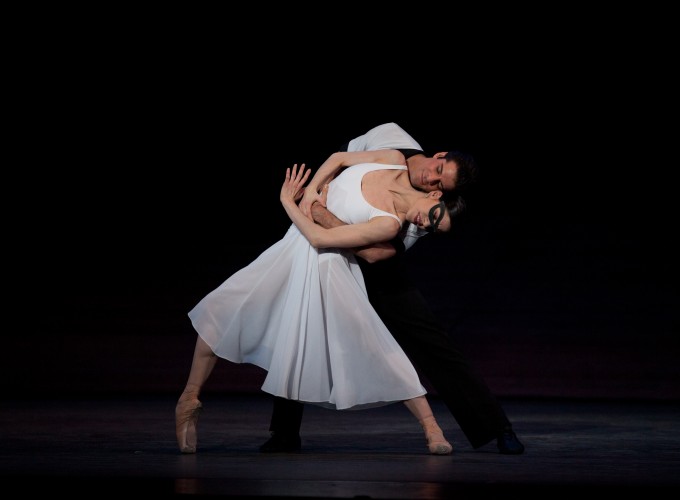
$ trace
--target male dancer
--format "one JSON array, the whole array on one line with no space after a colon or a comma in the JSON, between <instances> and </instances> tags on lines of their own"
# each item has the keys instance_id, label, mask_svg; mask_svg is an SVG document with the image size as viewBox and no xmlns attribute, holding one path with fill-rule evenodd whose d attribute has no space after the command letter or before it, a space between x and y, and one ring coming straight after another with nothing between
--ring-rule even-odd
<instances>
[{"instance_id":1,"label":"male dancer","mask_svg":"<svg viewBox=\"0 0 680 500\"><path fill-rule=\"evenodd\" d=\"M463 355L456 347L429 307L425 299L409 278L403 259L403 252L425 233L414 227L408 227L401 240L397 239L381 248L363 249L356 252L371 303L394 337L419 370L432 385L446 405L474 449L482 447L495 439L499 453L515 455L524 453L524 446L518 439L506 414L483 380L472 369ZM427 158L418 143L396 123L387 123L376 127L346 144L341 150L352 151L387 149L400 149L406 157L411 183L415 188L430 191L435 189L452 190L461 187L464 174L474 171L474 165L461 165L461 160L453 168L441 163L446 153L439 153ZM304 405L297 401L275 398L270 428L271 438L260 447L262 453L283 452L298 452L301 448L300 430ZM315 204L312 211L315 220L325 226L344 224L319 204Z\"/></svg>"}]
</instances>

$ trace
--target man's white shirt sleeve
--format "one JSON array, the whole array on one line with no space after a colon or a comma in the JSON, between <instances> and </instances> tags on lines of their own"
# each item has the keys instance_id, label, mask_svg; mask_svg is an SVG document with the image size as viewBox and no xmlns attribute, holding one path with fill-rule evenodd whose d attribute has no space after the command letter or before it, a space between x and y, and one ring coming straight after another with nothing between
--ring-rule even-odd
<instances>
[{"instance_id":1,"label":"man's white shirt sleeve","mask_svg":"<svg viewBox=\"0 0 680 500\"><path fill-rule=\"evenodd\" d=\"M377 126L370 130L365 134L357 137L349 142L348 149L349 152L356 151L365 151L387 149L415 149L422 150L421 146L408 133L395 123L391 122Z\"/></svg>"}]
</instances>

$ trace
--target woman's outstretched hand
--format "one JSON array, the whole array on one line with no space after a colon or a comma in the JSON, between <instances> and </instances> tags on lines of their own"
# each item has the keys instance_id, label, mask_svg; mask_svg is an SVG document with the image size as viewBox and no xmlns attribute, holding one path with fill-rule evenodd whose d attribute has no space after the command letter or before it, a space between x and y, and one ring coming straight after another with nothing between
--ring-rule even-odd
<instances>
[{"instance_id":1,"label":"woman's outstretched hand","mask_svg":"<svg viewBox=\"0 0 680 500\"><path fill-rule=\"evenodd\" d=\"M301 197L304 191L304 185L307 181L312 170L305 168L305 164L302 164L298 170L298 164L294 164L292 168L287 168L284 182L282 186L280 197L282 204L290 203L295 204Z\"/></svg>"}]
</instances>

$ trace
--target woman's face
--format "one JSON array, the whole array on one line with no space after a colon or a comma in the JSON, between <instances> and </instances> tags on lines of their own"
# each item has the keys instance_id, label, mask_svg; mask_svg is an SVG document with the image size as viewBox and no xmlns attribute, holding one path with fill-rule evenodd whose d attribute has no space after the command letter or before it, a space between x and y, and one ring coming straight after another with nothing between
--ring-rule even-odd
<instances>
[{"instance_id":1,"label":"woman's face","mask_svg":"<svg viewBox=\"0 0 680 500\"><path fill-rule=\"evenodd\" d=\"M421 229L432 232L446 232L450 230L451 226L450 215L443 201L440 201L441 192L437 191L429 192L426 197L420 198L410 209L406 215L407 220Z\"/></svg>"}]
</instances>

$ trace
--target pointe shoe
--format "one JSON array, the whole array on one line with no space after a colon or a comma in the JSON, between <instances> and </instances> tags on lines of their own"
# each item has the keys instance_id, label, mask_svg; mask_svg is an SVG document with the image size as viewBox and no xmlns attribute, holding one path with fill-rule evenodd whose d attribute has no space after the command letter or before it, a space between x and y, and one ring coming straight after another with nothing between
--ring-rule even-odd
<instances>
[{"instance_id":1,"label":"pointe shoe","mask_svg":"<svg viewBox=\"0 0 680 500\"><path fill-rule=\"evenodd\" d=\"M202 410L202 403L197 399L189 399L182 401L181 399L177 404L175 412L176 416L176 435L179 448L182 453L189 454L196 453L197 445L197 423L199 415Z\"/></svg>"},{"instance_id":2,"label":"pointe shoe","mask_svg":"<svg viewBox=\"0 0 680 500\"><path fill-rule=\"evenodd\" d=\"M433 417L427 417L420 422L424 430L429 450L431 454L440 455L447 455L452 453L453 449L452 445L444 437L442 429L438 425Z\"/></svg>"}]
</instances>

